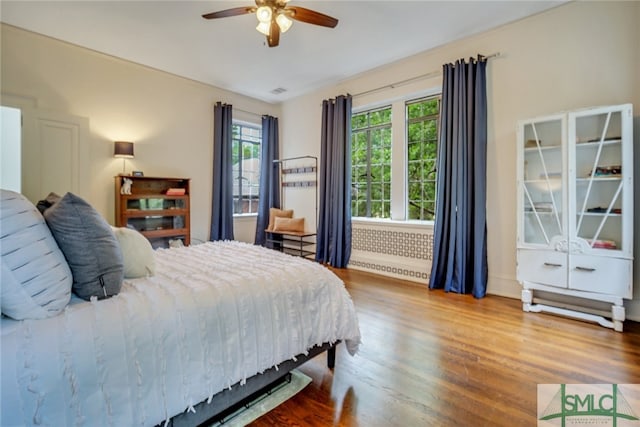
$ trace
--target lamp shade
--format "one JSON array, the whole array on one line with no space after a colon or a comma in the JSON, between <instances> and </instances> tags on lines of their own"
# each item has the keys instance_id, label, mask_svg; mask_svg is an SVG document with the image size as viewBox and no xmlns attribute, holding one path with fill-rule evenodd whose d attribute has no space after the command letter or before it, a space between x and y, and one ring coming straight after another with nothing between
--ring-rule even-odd
<instances>
[{"instance_id":1,"label":"lamp shade","mask_svg":"<svg viewBox=\"0 0 640 427\"><path fill-rule=\"evenodd\" d=\"M283 14L279 14L276 19L276 21L282 33L284 33L289 30L292 25L293 21L289 19L286 15Z\"/></svg>"},{"instance_id":2,"label":"lamp shade","mask_svg":"<svg viewBox=\"0 0 640 427\"><path fill-rule=\"evenodd\" d=\"M270 23L260 22L256 28L256 30L267 36L269 35L270 31Z\"/></svg>"},{"instance_id":3,"label":"lamp shade","mask_svg":"<svg viewBox=\"0 0 640 427\"><path fill-rule=\"evenodd\" d=\"M258 20L263 23L267 23L271 22L273 12L270 6L260 6L256 11L256 15Z\"/></svg>"},{"instance_id":4,"label":"lamp shade","mask_svg":"<svg viewBox=\"0 0 640 427\"><path fill-rule=\"evenodd\" d=\"M114 157L127 158L134 158L134 146L133 142L121 141L114 141Z\"/></svg>"}]
</instances>

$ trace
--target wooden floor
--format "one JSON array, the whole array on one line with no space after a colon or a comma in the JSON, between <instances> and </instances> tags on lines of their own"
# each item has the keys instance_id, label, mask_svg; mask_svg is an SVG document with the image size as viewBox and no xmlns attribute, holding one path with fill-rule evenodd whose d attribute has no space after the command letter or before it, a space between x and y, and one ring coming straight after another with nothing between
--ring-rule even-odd
<instances>
[{"instance_id":1,"label":"wooden floor","mask_svg":"<svg viewBox=\"0 0 640 427\"><path fill-rule=\"evenodd\" d=\"M522 312L520 301L491 295L479 300L472 297L429 290L423 286L351 270L335 271L345 282L357 308L362 336L360 351L355 357L350 357L343 345L339 345L334 372L326 368L326 355L321 355L299 368L314 381L293 398L257 420L250 426L359 426L363 427L390 426L536 426L537 384L603 383L640 384L640 324L627 321L623 334L596 325L549 315Z\"/></svg>"}]
</instances>

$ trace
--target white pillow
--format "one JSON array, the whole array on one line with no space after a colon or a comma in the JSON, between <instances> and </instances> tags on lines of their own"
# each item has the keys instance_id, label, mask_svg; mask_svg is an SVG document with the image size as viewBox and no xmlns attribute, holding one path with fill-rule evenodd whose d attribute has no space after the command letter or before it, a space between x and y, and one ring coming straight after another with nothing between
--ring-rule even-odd
<instances>
[{"instance_id":1,"label":"white pillow","mask_svg":"<svg viewBox=\"0 0 640 427\"><path fill-rule=\"evenodd\" d=\"M122 227L123 228L112 227L115 235L120 245L122 251L124 263L124 274L125 278L134 278L152 276L155 274L155 253L150 243L142 234L135 230Z\"/></svg>"},{"instance_id":2,"label":"white pillow","mask_svg":"<svg viewBox=\"0 0 640 427\"><path fill-rule=\"evenodd\" d=\"M72 273L60 249L40 213L32 203L20 194L6 190L1 190L0 199L0 222L1 298L0 304L2 313L17 320L30 319L40 319L57 315L65 308L71 298Z\"/></svg>"}]
</instances>

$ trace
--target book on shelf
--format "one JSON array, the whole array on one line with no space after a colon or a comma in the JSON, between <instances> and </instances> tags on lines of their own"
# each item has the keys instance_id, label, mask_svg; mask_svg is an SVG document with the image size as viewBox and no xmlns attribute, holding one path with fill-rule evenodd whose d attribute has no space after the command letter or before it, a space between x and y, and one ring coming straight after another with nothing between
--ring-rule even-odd
<instances>
[{"instance_id":1,"label":"book on shelf","mask_svg":"<svg viewBox=\"0 0 640 427\"><path fill-rule=\"evenodd\" d=\"M166 191L166 195L173 196L185 195L186 193L186 189L184 188L170 188Z\"/></svg>"},{"instance_id":2,"label":"book on shelf","mask_svg":"<svg viewBox=\"0 0 640 427\"><path fill-rule=\"evenodd\" d=\"M592 248L609 249L617 249L617 246L615 241L609 240L589 240L587 241L591 244Z\"/></svg>"}]
</instances>

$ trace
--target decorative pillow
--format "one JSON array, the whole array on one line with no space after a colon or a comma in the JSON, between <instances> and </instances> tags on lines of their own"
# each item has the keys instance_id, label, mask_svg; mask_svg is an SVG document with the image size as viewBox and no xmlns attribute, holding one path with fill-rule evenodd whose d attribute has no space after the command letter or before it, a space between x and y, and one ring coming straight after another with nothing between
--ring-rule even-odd
<instances>
[{"instance_id":1,"label":"decorative pillow","mask_svg":"<svg viewBox=\"0 0 640 427\"><path fill-rule=\"evenodd\" d=\"M124 265L124 278L134 278L152 276L155 274L155 253L149 241L141 233L136 230L122 227L123 228L111 227L119 243L122 252Z\"/></svg>"},{"instance_id":2,"label":"decorative pillow","mask_svg":"<svg viewBox=\"0 0 640 427\"><path fill-rule=\"evenodd\" d=\"M284 218L292 218L293 216L293 210L283 210L276 208L270 208L269 222L267 230L273 230L274 228L275 222L275 218L279 217Z\"/></svg>"},{"instance_id":3,"label":"decorative pillow","mask_svg":"<svg viewBox=\"0 0 640 427\"><path fill-rule=\"evenodd\" d=\"M55 316L61 312L71 299L72 273L62 253L43 218L34 205L21 194L1 189L0 204L0 221L1 289L0 302L2 314L18 320L29 319L38 319Z\"/></svg>"},{"instance_id":4,"label":"decorative pillow","mask_svg":"<svg viewBox=\"0 0 640 427\"><path fill-rule=\"evenodd\" d=\"M278 231L303 232L305 225L305 218L288 218L276 217L275 220L274 231Z\"/></svg>"},{"instance_id":5,"label":"decorative pillow","mask_svg":"<svg viewBox=\"0 0 640 427\"><path fill-rule=\"evenodd\" d=\"M122 285L124 269L122 253L120 246L110 226L92 206L79 197L71 193L66 193L59 201L45 211L44 215L49 228L66 258L73 275L73 282L72 289L75 294L84 299L88 300L93 296L102 299L118 294Z\"/></svg>"},{"instance_id":6,"label":"decorative pillow","mask_svg":"<svg viewBox=\"0 0 640 427\"><path fill-rule=\"evenodd\" d=\"M41 214L44 214L44 211L60 200L61 197L57 194L53 192L51 192L44 200L40 200L36 205L37 209L39 210Z\"/></svg>"}]
</instances>

